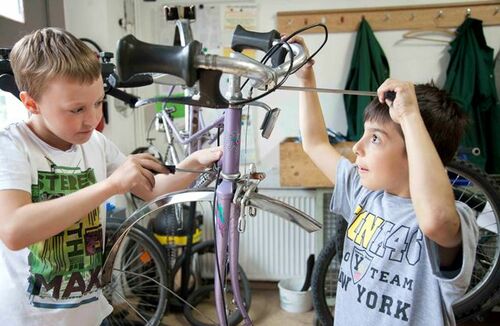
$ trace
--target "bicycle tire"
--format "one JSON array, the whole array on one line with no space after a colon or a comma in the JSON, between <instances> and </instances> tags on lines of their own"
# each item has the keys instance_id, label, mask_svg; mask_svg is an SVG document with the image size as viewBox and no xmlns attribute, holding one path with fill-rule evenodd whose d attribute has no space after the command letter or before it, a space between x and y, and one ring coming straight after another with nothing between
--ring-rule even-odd
<instances>
[{"instance_id":1,"label":"bicycle tire","mask_svg":"<svg viewBox=\"0 0 500 326\"><path fill-rule=\"evenodd\" d=\"M317 321L321 325L333 325L333 315L325 292L327 275L332 264L332 262L336 255L337 251L337 238L332 238L323 248L318 256L313 269L311 286L313 305ZM334 298L330 299L334 301Z\"/></svg>"},{"instance_id":2,"label":"bicycle tire","mask_svg":"<svg viewBox=\"0 0 500 326\"><path fill-rule=\"evenodd\" d=\"M194 259L194 257L198 257L206 253L214 253L214 240L207 240L194 244L191 251L191 255ZM172 277L171 282L172 289L179 295L178 290L175 286L174 282L175 276L179 273L182 266L186 257L185 251L178 256L171 272ZM190 278L188 286L188 297L198 288L202 286L198 280L198 277L192 267L190 273ZM185 304L175 297L173 297L169 304L174 308L182 310Z\"/></svg>"},{"instance_id":3,"label":"bicycle tire","mask_svg":"<svg viewBox=\"0 0 500 326\"><path fill-rule=\"evenodd\" d=\"M454 304L453 308L457 322L468 319L480 311L482 306L496 293L500 286L500 188L493 179L481 170L470 163L464 161L454 160L448 166L448 170L454 173L462 175L472 182L472 186L482 190L491 208L491 215L494 219L494 223L487 225L488 229L480 226L480 232L473 273L473 277L469 288L463 297ZM469 205L473 210L481 209L480 214L484 214L484 207L478 202L482 197L477 197L475 193L464 192L460 194L462 201ZM457 189L455 186L455 196L457 196ZM494 252L491 252L493 247Z\"/></svg>"},{"instance_id":4,"label":"bicycle tire","mask_svg":"<svg viewBox=\"0 0 500 326\"><path fill-rule=\"evenodd\" d=\"M475 211L477 215L485 212L481 211L486 207L486 203L490 205L494 220L493 228L497 234L492 236L490 231L485 228L480 228L480 235L473 274L479 281L471 281L469 288L463 297L454 304L453 308L457 323L469 319L481 311L482 306L487 302L500 287L500 236L500 189L493 179L472 164L458 160L454 160L447 165L448 172L462 177L461 184L451 183L457 200L464 202ZM323 325L332 325L334 321L331 304L334 299L326 296L325 289L326 279L330 268L340 246L336 243L343 243L344 234L338 231L321 251L314 267L312 278L312 286L313 303L317 320ZM483 193L479 197L478 192ZM491 256L492 260L486 260ZM487 251L491 253L486 255Z\"/></svg>"},{"instance_id":5,"label":"bicycle tire","mask_svg":"<svg viewBox=\"0 0 500 326\"><path fill-rule=\"evenodd\" d=\"M169 285L168 272L162 247L148 230L136 224L126 236L121 248L121 257L114 262L119 270L126 270L130 267L129 271L135 274L114 271L112 282L102 291L113 306L113 313L106 319L109 325L140 325L155 326L160 324L166 310L168 294L166 289L160 287L150 279L142 280L140 275L148 275L164 286ZM106 221L106 238L117 230L122 222L122 220L111 218ZM137 253L137 257L130 257L126 254L133 256L134 252ZM122 293L114 295L117 289ZM138 314L142 315L142 319Z\"/></svg>"},{"instance_id":6,"label":"bicycle tire","mask_svg":"<svg viewBox=\"0 0 500 326\"><path fill-rule=\"evenodd\" d=\"M192 292L187 299L187 302L194 307L198 306L199 304L213 293L214 290L213 279L210 284L202 285ZM238 263L239 277L240 275L239 284L243 294L243 298L247 311L250 309L251 303L251 290L249 281L242 267ZM184 315L185 317L191 325L200 326L211 326L214 324L202 322L196 315L200 315L193 310L190 306L186 305L184 307ZM214 253L215 248L213 240L208 240L193 246L193 253L203 254L210 253ZM227 322L229 326L233 326L238 324L244 319L239 309L233 309L229 314L227 318ZM231 287L227 286L228 290Z\"/></svg>"}]
</instances>

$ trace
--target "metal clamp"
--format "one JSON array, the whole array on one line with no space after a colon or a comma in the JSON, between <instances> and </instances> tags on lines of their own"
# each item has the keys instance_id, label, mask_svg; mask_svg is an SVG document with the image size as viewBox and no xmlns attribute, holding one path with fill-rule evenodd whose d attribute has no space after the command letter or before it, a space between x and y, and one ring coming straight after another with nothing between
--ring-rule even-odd
<instances>
[{"instance_id":1,"label":"metal clamp","mask_svg":"<svg viewBox=\"0 0 500 326\"><path fill-rule=\"evenodd\" d=\"M225 174L221 172L220 175L221 175L223 179L230 180L236 180L240 178L241 174L238 172L239 173L229 174Z\"/></svg>"}]
</instances>

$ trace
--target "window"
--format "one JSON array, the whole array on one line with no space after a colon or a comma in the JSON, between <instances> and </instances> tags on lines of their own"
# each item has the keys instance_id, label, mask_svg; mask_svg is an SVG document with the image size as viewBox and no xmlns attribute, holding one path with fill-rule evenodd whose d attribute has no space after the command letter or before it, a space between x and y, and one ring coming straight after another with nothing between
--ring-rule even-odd
<instances>
[{"instance_id":1,"label":"window","mask_svg":"<svg viewBox=\"0 0 500 326\"><path fill-rule=\"evenodd\" d=\"M24 120L28 118L28 111L20 101L16 97L11 94L6 92L0 91L0 128L3 128L9 124L13 122Z\"/></svg>"},{"instance_id":2,"label":"window","mask_svg":"<svg viewBox=\"0 0 500 326\"><path fill-rule=\"evenodd\" d=\"M2 0L2 5L0 8L0 15L10 19L21 23L25 23L23 0Z\"/></svg>"}]
</instances>

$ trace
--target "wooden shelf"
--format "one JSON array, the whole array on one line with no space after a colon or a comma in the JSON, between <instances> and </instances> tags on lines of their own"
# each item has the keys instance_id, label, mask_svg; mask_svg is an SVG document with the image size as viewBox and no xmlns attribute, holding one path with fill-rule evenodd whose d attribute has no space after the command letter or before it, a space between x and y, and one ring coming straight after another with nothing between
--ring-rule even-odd
<instances>
[{"instance_id":1,"label":"wooden shelf","mask_svg":"<svg viewBox=\"0 0 500 326\"><path fill-rule=\"evenodd\" d=\"M317 23L324 23L328 28L329 32L351 32L356 31L363 16L368 21L373 30L396 30L442 28L451 28L459 26L467 16L482 20L484 25L500 25L500 1L483 1L481 2L455 3L436 5L364 8L333 10L282 12L277 12L277 28L282 33L291 33L305 26ZM320 28L314 28L307 33L319 33L324 31Z\"/></svg>"}]
</instances>

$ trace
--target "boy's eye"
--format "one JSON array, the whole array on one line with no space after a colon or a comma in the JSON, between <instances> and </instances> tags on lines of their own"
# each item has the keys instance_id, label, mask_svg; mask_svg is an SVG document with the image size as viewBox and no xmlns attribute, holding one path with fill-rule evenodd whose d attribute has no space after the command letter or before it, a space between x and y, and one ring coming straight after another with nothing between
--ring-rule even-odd
<instances>
[{"instance_id":1,"label":"boy's eye","mask_svg":"<svg viewBox=\"0 0 500 326\"><path fill-rule=\"evenodd\" d=\"M74 108L76 109L72 109L71 112L74 113L78 113L84 110L82 109L84 108Z\"/></svg>"},{"instance_id":2,"label":"boy's eye","mask_svg":"<svg viewBox=\"0 0 500 326\"><path fill-rule=\"evenodd\" d=\"M102 100L100 101L99 101L95 103L95 107L100 107L103 103L105 101Z\"/></svg>"},{"instance_id":3,"label":"boy's eye","mask_svg":"<svg viewBox=\"0 0 500 326\"><path fill-rule=\"evenodd\" d=\"M380 138L375 134L374 133L371 137L371 142L376 144L379 143L380 143Z\"/></svg>"}]
</instances>

